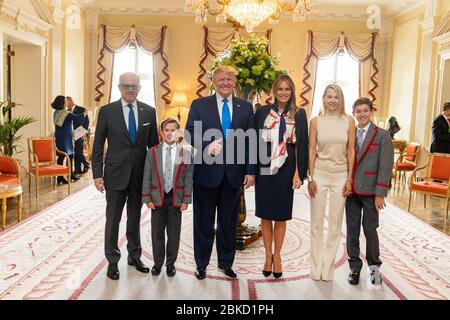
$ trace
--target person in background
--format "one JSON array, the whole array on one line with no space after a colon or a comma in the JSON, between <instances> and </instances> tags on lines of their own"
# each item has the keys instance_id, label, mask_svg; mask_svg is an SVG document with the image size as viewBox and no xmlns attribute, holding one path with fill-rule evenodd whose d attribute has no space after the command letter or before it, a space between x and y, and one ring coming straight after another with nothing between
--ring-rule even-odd
<instances>
[{"instance_id":1,"label":"person in background","mask_svg":"<svg viewBox=\"0 0 450 320\"><path fill-rule=\"evenodd\" d=\"M450 102L446 102L443 107L443 113L434 119L433 123L432 128L432 143L430 149L431 153L446 153L450 154Z\"/></svg>"},{"instance_id":2,"label":"person in background","mask_svg":"<svg viewBox=\"0 0 450 320\"><path fill-rule=\"evenodd\" d=\"M323 96L323 105L320 115L311 119L309 142L309 164L308 191L311 198L311 248L310 252L311 262L311 278L315 280L332 281L334 274L334 262L340 240L344 209L346 198L352 191L352 179L355 151L355 123L352 117L346 114L344 96L341 88L335 84L330 84L325 88ZM324 224L327 201L328 203L328 227L327 236L324 242Z\"/></svg>"},{"instance_id":3,"label":"person in background","mask_svg":"<svg viewBox=\"0 0 450 320\"><path fill-rule=\"evenodd\" d=\"M86 139L86 135L75 140L74 145L74 174L77 175L85 174L89 171L90 165L85 156L83 151L84 149L84 144ZM68 108L73 114L77 115L82 114L86 114L86 116L82 119L74 119L73 126L74 130L81 126L86 130L90 129L89 128L89 117L87 116L85 108L80 106L76 105L71 97L67 95L66 100L66 104ZM83 169L81 169L81 165L83 165Z\"/></svg>"},{"instance_id":4,"label":"person in background","mask_svg":"<svg viewBox=\"0 0 450 320\"><path fill-rule=\"evenodd\" d=\"M55 109L53 116L53 120L55 127L55 139L56 147L61 151L65 152L69 156L71 164L71 181L76 181L80 179L73 174L73 160L74 156L73 139L73 125L74 121L83 121L85 114L75 115L65 108L65 97L59 94L54 100L51 105L53 109ZM68 182L64 177L58 176L57 180L58 184L67 184ZM57 163L61 166L64 162L64 156L58 154Z\"/></svg>"}]
</instances>

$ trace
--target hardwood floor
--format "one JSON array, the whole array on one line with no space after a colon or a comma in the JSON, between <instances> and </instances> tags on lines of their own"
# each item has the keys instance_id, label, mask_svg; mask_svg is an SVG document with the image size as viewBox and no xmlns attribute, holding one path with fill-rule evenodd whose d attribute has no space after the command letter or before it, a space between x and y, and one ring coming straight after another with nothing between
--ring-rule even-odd
<instances>
[{"instance_id":1,"label":"hardwood floor","mask_svg":"<svg viewBox=\"0 0 450 320\"><path fill-rule=\"evenodd\" d=\"M36 200L34 188L34 180L32 180L32 185L31 196L28 190L28 178L25 174L22 178L23 194L23 202L22 221L63 199L67 196L67 185L58 185L54 191L50 180L41 180L39 199ZM443 232L450 236L450 217L445 221L445 200L441 198L427 196L427 207L423 208L423 195L415 195L412 201L411 213L418 218L426 223ZM399 187L391 190L387 200L403 210L407 211L409 191L407 188ZM17 203L16 199L8 199L7 206L6 229L11 226L17 224ZM72 183L72 194L93 183L91 171L76 182Z\"/></svg>"}]
</instances>

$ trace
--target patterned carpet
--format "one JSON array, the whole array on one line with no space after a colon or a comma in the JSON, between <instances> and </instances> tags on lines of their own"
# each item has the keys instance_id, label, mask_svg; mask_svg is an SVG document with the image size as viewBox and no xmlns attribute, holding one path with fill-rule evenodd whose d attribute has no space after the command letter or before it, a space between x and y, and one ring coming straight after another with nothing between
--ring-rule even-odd
<instances>
[{"instance_id":1,"label":"patterned carpet","mask_svg":"<svg viewBox=\"0 0 450 320\"><path fill-rule=\"evenodd\" d=\"M214 251L205 281L198 281L194 275L195 266L192 244L192 212L190 207L183 215L181 243L176 276L172 278L167 277L164 269L159 277L140 273L126 264L125 214L122 220L120 242L122 258L119 264L122 279L113 282L106 277L106 261L103 255L103 238L105 197L90 186L0 234L0 299L197 299L201 300L216 299L251 299L283 300L300 299L366 299L370 300L425 299L450 299L450 238L396 207L390 204L380 217L380 234L383 282L380 287L370 284L366 265L359 286L350 286L347 282L348 266L346 261L344 229L337 256L335 278L333 282L312 281L309 276L309 199L304 189L295 192L294 219L289 222L283 254L283 277L279 279L266 278L260 273L265 259L262 240L257 241L244 251L238 251L234 266L239 278L231 280L217 269L217 257ZM142 260L152 267L150 212L144 209L142 219L141 238L144 251ZM247 224L258 225L258 219L254 217L254 191L246 192L248 215ZM364 240L362 236L362 249L364 250Z\"/></svg>"}]
</instances>

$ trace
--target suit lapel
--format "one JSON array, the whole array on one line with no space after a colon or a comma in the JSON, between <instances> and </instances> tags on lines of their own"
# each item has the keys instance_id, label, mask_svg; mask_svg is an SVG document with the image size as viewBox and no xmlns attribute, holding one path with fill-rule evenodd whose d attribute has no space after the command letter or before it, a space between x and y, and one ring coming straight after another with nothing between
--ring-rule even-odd
<instances>
[{"instance_id":1,"label":"suit lapel","mask_svg":"<svg viewBox=\"0 0 450 320\"><path fill-rule=\"evenodd\" d=\"M234 97L232 98L233 104L233 109L231 127L232 129L236 129L237 128L238 120L240 109L240 103L238 99Z\"/></svg>"},{"instance_id":2,"label":"suit lapel","mask_svg":"<svg viewBox=\"0 0 450 320\"><path fill-rule=\"evenodd\" d=\"M120 99L119 99L114 107L117 119L121 119L123 120L119 120L119 124L123 133L123 135L124 133L129 140L128 130L126 125L126 121L124 116L122 104Z\"/></svg>"},{"instance_id":3,"label":"suit lapel","mask_svg":"<svg viewBox=\"0 0 450 320\"><path fill-rule=\"evenodd\" d=\"M160 177L161 177L161 181L162 185L161 184L162 191L164 188L164 175L163 164L162 153L163 149L163 145L162 143L158 145L156 152L156 158L157 166L156 171L157 169Z\"/></svg>"},{"instance_id":4,"label":"suit lapel","mask_svg":"<svg viewBox=\"0 0 450 320\"><path fill-rule=\"evenodd\" d=\"M211 99L210 104L212 107L210 111L211 111L211 116L214 122L214 127L217 128L222 129L222 127L220 119L219 111L217 103L217 97L215 93L214 95L210 96Z\"/></svg>"},{"instance_id":5,"label":"suit lapel","mask_svg":"<svg viewBox=\"0 0 450 320\"><path fill-rule=\"evenodd\" d=\"M139 136L142 130L141 130L143 126L144 115L145 113L144 109L139 101L137 101L138 119L137 137L137 141L139 138Z\"/></svg>"},{"instance_id":6,"label":"suit lapel","mask_svg":"<svg viewBox=\"0 0 450 320\"><path fill-rule=\"evenodd\" d=\"M357 164L359 164L359 163L366 154L368 151L374 140L376 135L377 135L378 129L372 122L369 127L368 131L365 137L360 153L359 152L360 155L358 159Z\"/></svg>"},{"instance_id":7,"label":"suit lapel","mask_svg":"<svg viewBox=\"0 0 450 320\"><path fill-rule=\"evenodd\" d=\"M176 152L175 160L173 166L173 186L175 189L176 183L176 179L178 175L178 171L180 168L180 164L182 163L183 157L183 151L181 147L177 145L175 150Z\"/></svg>"},{"instance_id":8,"label":"suit lapel","mask_svg":"<svg viewBox=\"0 0 450 320\"><path fill-rule=\"evenodd\" d=\"M362 154L368 147L368 145L370 142L374 132L373 124L371 123L369 127L366 135L362 145L360 153Z\"/></svg>"}]
</instances>

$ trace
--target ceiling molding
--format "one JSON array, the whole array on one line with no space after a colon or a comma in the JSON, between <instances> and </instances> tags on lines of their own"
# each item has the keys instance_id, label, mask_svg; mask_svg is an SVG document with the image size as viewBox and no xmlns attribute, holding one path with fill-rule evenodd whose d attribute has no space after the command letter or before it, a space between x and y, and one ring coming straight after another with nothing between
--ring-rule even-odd
<instances>
[{"instance_id":1,"label":"ceiling molding","mask_svg":"<svg viewBox=\"0 0 450 320\"><path fill-rule=\"evenodd\" d=\"M450 11L444 15L439 23L435 28L432 34L432 38L436 38L442 35L450 32Z\"/></svg>"},{"instance_id":2,"label":"ceiling molding","mask_svg":"<svg viewBox=\"0 0 450 320\"><path fill-rule=\"evenodd\" d=\"M51 13L46 4L44 0L31 0L33 6L38 13L41 18L42 19L48 23L53 25L54 23L53 15Z\"/></svg>"},{"instance_id":3,"label":"ceiling molding","mask_svg":"<svg viewBox=\"0 0 450 320\"><path fill-rule=\"evenodd\" d=\"M0 24L1 24L18 32L22 32L25 34L32 34L37 37L41 39L48 39L48 31L52 28L52 24L51 24L36 16L14 6L10 4L5 1L3 1L0 8Z\"/></svg>"}]
</instances>

